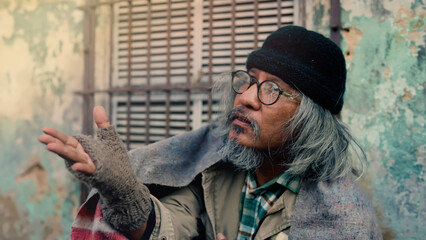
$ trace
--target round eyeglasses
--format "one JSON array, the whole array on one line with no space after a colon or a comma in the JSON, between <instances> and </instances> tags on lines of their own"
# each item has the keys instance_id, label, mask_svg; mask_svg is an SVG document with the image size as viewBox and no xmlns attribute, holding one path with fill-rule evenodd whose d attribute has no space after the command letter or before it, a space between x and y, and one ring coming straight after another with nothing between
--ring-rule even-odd
<instances>
[{"instance_id":1,"label":"round eyeglasses","mask_svg":"<svg viewBox=\"0 0 426 240\"><path fill-rule=\"evenodd\" d=\"M238 94L242 94L247 90L254 84L256 84L258 88L257 95L260 102L265 105L271 105L278 101L280 94L286 97L294 100L300 103L300 99L299 98L300 94L292 94L288 92L281 89L278 84L270 80L266 80L259 84L259 81L255 77L251 76L248 72L242 70L232 71L232 87L234 91Z\"/></svg>"}]
</instances>

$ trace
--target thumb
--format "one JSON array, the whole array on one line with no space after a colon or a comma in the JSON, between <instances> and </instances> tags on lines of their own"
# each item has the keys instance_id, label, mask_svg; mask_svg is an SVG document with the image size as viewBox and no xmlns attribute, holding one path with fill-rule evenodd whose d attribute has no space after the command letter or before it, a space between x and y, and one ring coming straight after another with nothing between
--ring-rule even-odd
<instances>
[{"instance_id":1,"label":"thumb","mask_svg":"<svg viewBox=\"0 0 426 240\"><path fill-rule=\"evenodd\" d=\"M216 237L216 240L226 240L226 238L222 233L218 233Z\"/></svg>"},{"instance_id":2,"label":"thumb","mask_svg":"<svg viewBox=\"0 0 426 240\"><path fill-rule=\"evenodd\" d=\"M95 121L98 128L105 128L110 126L110 123L105 109L101 106L95 106L93 112L94 121Z\"/></svg>"}]
</instances>

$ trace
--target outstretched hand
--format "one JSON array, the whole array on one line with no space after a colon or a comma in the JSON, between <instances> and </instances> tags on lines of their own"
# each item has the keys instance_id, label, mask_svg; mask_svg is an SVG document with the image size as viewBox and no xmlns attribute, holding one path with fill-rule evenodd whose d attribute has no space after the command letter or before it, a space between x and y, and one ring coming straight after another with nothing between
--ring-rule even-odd
<instances>
[{"instance_id":1,"label":"outstretched hand","mask_svg":"<svg viewBox=\"0 0 426 240\"><path fill-rule=\"evenodd\" d=\"M82 172L88 174L92 174L96 172L96 167L92 160L89 156L84 150L81 144L74 138L66 135L52 127L43 127L42 130L44 133L37 138L42 143L46 145L46 149L52 152L57 154L73 163L71 167L72 170ZM105 128L110 126L110 123L108 117L104 108L100 106L96 106L93 111L93 116L95 121L98 128Z\"/></svg>"},{"instance_id":2,"label":"outstretched hand","mask_svg":"<svg viewBox=\"0 0 426 240\"><path fill-rule=\"evenodd\" d=\"M46 149L56 154L65 159L65 164L74 176L80 181L84 182L92 188L97 189L102 199L102 210L103 218L112 226L119 231L123 232L127 232L136 239L140 239L144 233L149 215L152 209L152 204L150 194L148 188L142 183L138 179L132 167L127 151L114 127L110 125L105 109L100 106L96 106L93 111L93 116L98 128L97 135L97 139L91 136L81 135L70 137L51 127L43 127L44 134L38 137L39 141L46 145Z\"/></svg>"}]
</instances>

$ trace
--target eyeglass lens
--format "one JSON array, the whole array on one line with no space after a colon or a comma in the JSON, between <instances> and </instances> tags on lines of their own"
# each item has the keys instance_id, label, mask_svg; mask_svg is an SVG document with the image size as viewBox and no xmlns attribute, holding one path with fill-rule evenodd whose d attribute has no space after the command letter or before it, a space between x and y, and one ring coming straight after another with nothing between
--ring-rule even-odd
<instances>
[{"instance_id":1,"label":"eyeglass lens","mask_svg":"<svg viewBox=\"0 0 426 240\"><path fill-rule=\"evenodd\" d=\"M240 93L240 94L244 92L248 89L251 82L251 76L248 74L242 71L238 71L233 73L232 86L235 92Z\"/></svg>"},{"instance_id":2,"label":"eyeglass lens","mask_svg":"<svg viewBox=\"0 0 426 240\"><path fill-rule=\"evenodd\" d=\"M271 104L275 102L279 96L280 92L279 93L279 88L276 83L272 82L266 82L266 81L261 84L259 92L259 97L261 101L265 104Z\"/></svg>"},{"instance_id":3,"label":"eyeglass lens","mask_svg":"<svg viewBox=\"0 0 426 240\"><path fill-rule=\"evenodd\" d=\"M275 102L278 98L280 94L280 90L279 86L275 83L271 81L264 81L259 85L257 86L261 88L258 91L258 96L260 101L265 104L271 104ZM251 81L252 77L247 73L243 71L237 71L233 73L232 86L235 92L240 94L244 92L249 88Z\"/></svg>"}]
</instances>

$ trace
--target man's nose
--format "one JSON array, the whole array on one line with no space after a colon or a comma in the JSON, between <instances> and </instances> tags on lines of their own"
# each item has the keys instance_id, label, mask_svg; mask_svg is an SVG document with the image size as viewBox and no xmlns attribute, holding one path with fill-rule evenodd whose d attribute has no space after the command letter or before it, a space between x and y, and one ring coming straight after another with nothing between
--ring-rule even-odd
<instances>
[{"instance_id":1,"label":"man's nose","mask_svg":"<svg viewBox=\"0 0 426 240\"><path fill-rule=\"evenodd\" d=\"M257 95L258 89L258 85L256 84L251 85L246 91L241 94L239 94L239 98L240 104L250 109L257 110L260 108L260 102Z\"/></svg>"}]
</instances>

